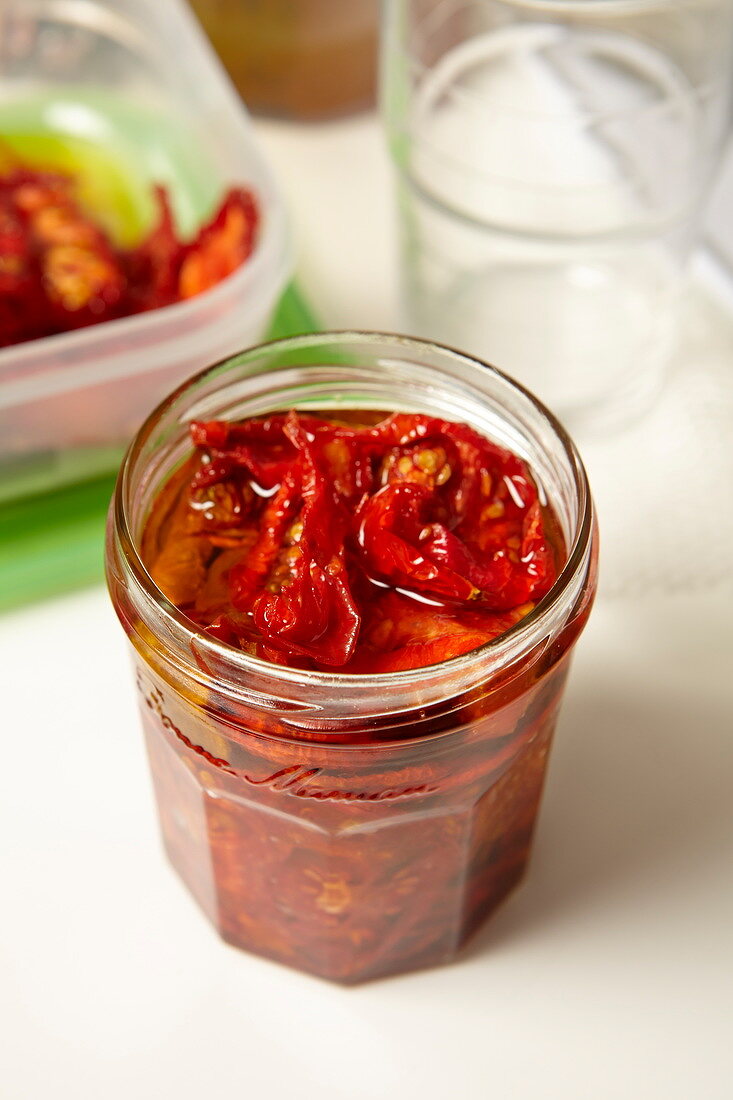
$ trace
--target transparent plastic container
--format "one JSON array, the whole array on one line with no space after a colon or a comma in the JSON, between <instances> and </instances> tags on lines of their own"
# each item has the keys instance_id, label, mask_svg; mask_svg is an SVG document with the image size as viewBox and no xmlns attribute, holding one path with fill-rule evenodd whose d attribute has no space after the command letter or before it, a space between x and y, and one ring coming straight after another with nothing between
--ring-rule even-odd
<instances>
[{"instance_id":1,"label":"transparent plastic container","mask_svg":"<svg viewBox=\"0 0 733 1100\"><path fill-rule=\"evenodd\" d=\"M183 378L211 362L262 338L290 269L290 253L283 205L270 173L257 150L248 116L186 5L178 0L0 0L0 134L4 142L31 159L76 167L85 189L101 204L109 197L110 229L121 238L153 219L151 184L169 185L180 232L190 235L217 204L227 186L237 183L253 188L264 215L256 249L245 265L207 293L167 308L0 350L0 501L84 480L116 467L124 445L152 406Z\"/></svg>"},{"instance_id":2,"label":"transparent plastic container","mask_svg":"<svg viewBox=\"0 0 733 1100\"><path fill-rule=\"evenodd\" d=\"M506 377L476 360L441 347L397 337L338 333L281 341L251 350L196 377L167 399L145 423L123 462L108 526L107 571L112 601L130 641L164 844L172 863L222 937L234 945L336 981L351 983L448 961L521 879L527 866L548 756L572 651L591 608L596 582L596 522L585 473L572 442L547 411ZM215 640L174 608L154 585L138 554L142 530L160 488L190 450L187 425L192 418L243 418L289 408L330 411L359 408L422 412L465 421L528 461L561 526L569 557L553 588L520 623L482 648L433 666L378 676L309 672L268 664Z\"/></svg>"}]
</instances>

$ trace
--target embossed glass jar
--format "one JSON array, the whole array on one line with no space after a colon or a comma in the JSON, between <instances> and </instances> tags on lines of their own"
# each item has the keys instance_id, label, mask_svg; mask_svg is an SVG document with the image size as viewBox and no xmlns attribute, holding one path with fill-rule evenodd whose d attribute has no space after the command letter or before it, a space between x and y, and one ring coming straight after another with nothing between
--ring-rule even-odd
<instances>
[{"instance_id":1,"label":"embossed glass jar","mask_svg":"<svg viewBox=\"0 0 733 1100\"><path fill-rule=\"evenodd\" d=\"M572 649L589 613L595 588L596 528L586 477L573 444L549 413L511 380L477 360L435 345L393 336L336 333L291 339L255 348L197 375L158 407L139 432L124 461L111 510L108 539L108 581L114 606L131 642L143 722L165 846L171 861L224 939L243 948L337 981L354 982L447 961L519 880L526 867L552 737ZM204 634L165 599L146 573L138 549L144 523L159 490L189 451L187 424L191 419L238 419L289 408L329 411L358 408L425 412L468 423L525 458L561 524L568 560L551 592L516 626L480 649L429 668L371 676L302 671L263 663Z\"/></svg>"}]
</instances>

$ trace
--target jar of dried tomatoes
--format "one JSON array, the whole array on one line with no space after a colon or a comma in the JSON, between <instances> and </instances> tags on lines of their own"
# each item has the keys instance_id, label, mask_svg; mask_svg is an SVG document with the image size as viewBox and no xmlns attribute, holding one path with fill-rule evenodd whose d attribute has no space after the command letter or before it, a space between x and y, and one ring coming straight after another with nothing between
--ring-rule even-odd
<instances>
[{"instance_id":1,"label":"jar of dried tomatoes","mask_svg":"<svg viewBox=\"0 0 733 1100\"><path fill-rule=\"evenodd\" d=\"M141 428L123 463L110 515L107 556L110 593L130 643L165 850L195 898L226 941L272 959L346 984L448 961L521 878L526 868L552 738L572 650L589 614L595 588L596 539L594 513L584 469L573 444L557 421L531 395L495 369L448 348L396 336L334 333L290 339L255 348L195 376L164 401ZM552 515L561 556L557 576L547 593L492 640L444 661L438 652L425 667L354 673L268 662L206 631L157 588L142 550L145 528L172 477L190 455L189 422L240 422L284 411L342 419L398 412L421 414L475 430L527 464L543 507Z\"/></svg>"}]
</instances>

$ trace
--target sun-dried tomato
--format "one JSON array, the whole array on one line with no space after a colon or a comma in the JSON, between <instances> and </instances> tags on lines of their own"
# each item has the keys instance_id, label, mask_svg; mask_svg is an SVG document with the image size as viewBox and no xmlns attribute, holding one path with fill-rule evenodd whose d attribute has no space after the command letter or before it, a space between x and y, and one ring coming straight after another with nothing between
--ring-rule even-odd
<instances>
[{"instance_id":1,"label":"sun-dried tomato","mask_svg":"<svg viewBox=\"0 0 733 1100\"><path fill-rule=\"evenodd\" d=\"M230 581L234 606L249 612L265 643L295 657L306 657L328 666L342 666L353 656L360 620L350 590L345 557L345 536L351 520L330 480L327 463L295 413L287 416L281 430L296 454L261 528L261 539L233 572Z\"/></svg>"},{"instance_id":2,"label":"sun-dried tomato","mask_svg":"<svg viewBox=\"0 0 733 1100\"><path fill-rule=\"evenodd\" d=\"M355 413L339 421L291 412L237 423L199 422L190 425L196 456L184 498L179 495L152 564L152 575L164 592L191 594L179 607L221 640L275 663L359 673L396 671L438 663L473 650L505 632L530 611L555 582L561 549L552 513L540 503L537 487L524 461L465 425L420 415L398 413L373 423L359 423ZM169 543L178 543L178 551L167 558ZM191 554L191 539L200 549Z\"/></svg>"},{"instance_id":3,"label":"sun-dried tomato","mask_svg":"<svg viewBox=\"0 0 733 1100\"><path fill-rule=\"evenodd\" d=\"M103 231L82 214L74 198L72 181L65 176L33 171L20 167L0 179L0 200L2 229L0 233L0 266L3 276L3 300L12 305L13 317L3 316L0 344L8 344L62 330L78 328L117 316L125 292L125 276L122 262Z\"/></svg>"},{"instance_id":4,"label":"sun-dried tomato","mask_svg":"<svg viewBox=\"0 0 733 1100\"><path fill-rule=\"evenodd\" d=\"M436 497L427 486L411 483L387 484L365 500L356 517L357 544L361 550L364 567L380 579L430 595L463 601L473 599L479 595L479 590L467 576L468 571L453 543L461 545L442 524L431 522L431 509Z\"/></svg>"},{"instance_id":5,"label":"sun-dried tomato","mask_svg":"<svg viewBox=\"0 0 733 1100\"><path fill-rule=\"evenodd\" d=\"M139 245L125 256L126 270L129 282L129 296L133 307L131 312L142 312L168 305L178 300L178 274L182 263L183 245L177 238L170 198L164 186L156 186L153 195L157 209L157 219L152 229Z\"/></svg>"},{"instance_id":6,"label":"sun-dried tomato","mask_svg":"<svg viewBox=\"0 0 733 1100\"><path fill-rule=\"evenodd\" d=\"M164 187L154 188L158 211L155 227L138 246L128 251L117 248L104 230L76 201L76 179L67 175L36 170L15 161L0 179L0 347L6 346L165 306L203 292L230 274L249 258L255 243L259 220L257 204L249 190L232 187L211 219L190 242L181 241L176 232L169 195Z\"/></svg>"},{"instance_id":7,"label":"sun-dried tomato","mask_svg":"<svg viewBox=\"0 0 733 1100\"><path fill-rule=\"evenodd\" d=\"M242 189L232 189L227 195L212 221L200 231L193 243L186 249L178 275L178 295L182 300L194 296L212 287L225 278L248 259L254 246L255 233L258 221L258 214L253 195Z\"/></svg>"}]
</instances>

